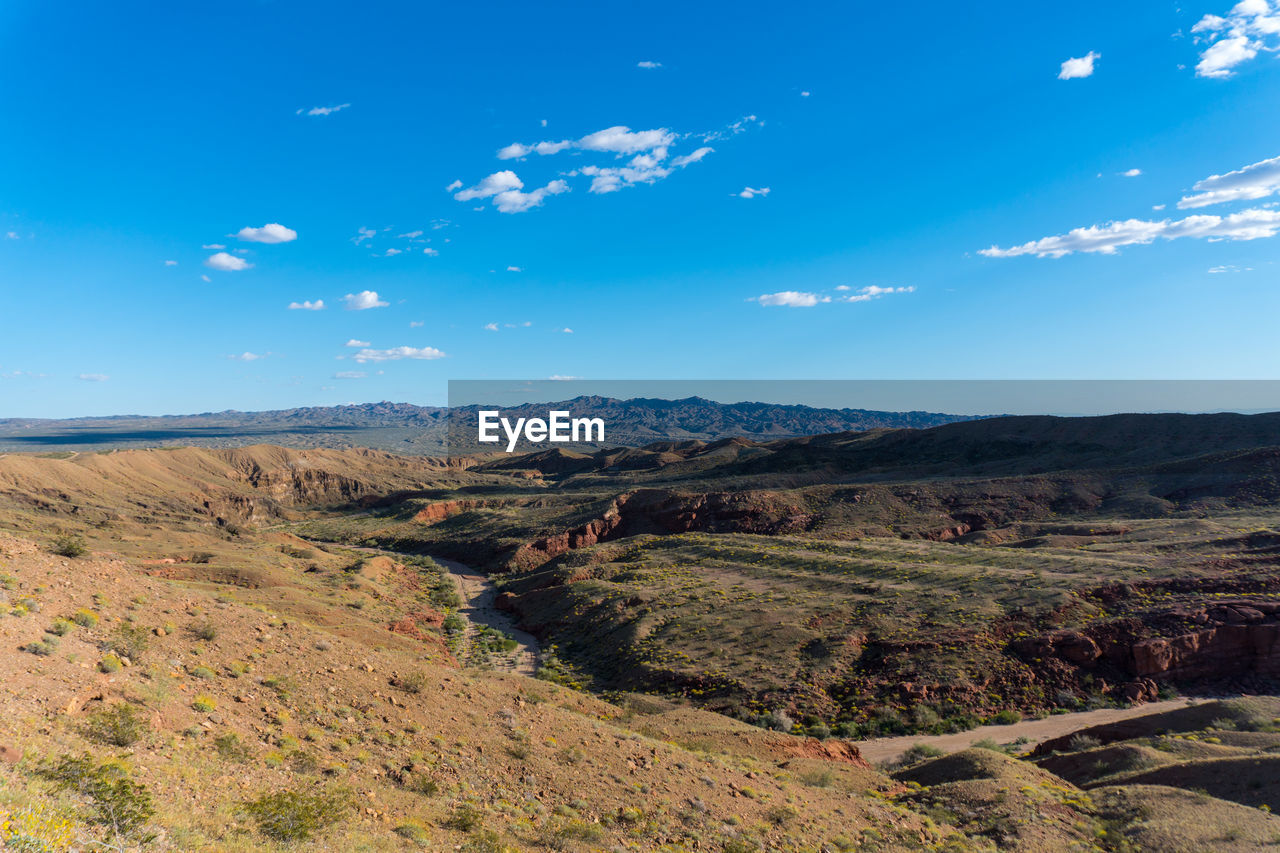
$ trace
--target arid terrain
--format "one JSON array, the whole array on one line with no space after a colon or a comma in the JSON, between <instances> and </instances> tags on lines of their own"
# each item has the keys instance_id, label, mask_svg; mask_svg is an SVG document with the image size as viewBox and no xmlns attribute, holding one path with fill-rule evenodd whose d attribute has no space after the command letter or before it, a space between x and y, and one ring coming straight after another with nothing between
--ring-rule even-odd
<instances>
[{"instance_id":1,"label":"arid terrain","mask_svg":"<svg viewBox=\"0 0 1280 853\"><path fill-rule=\"evenodd\" d=\"M1280 655L1280 415L1162 415L1080 419L1016 418L772 440L662 441L639 448L444 459L363 449L181 448L0 456L0 841L17 850L219 850L310 849L785 851L918 850L1258 850L1280 845L1279 799Z\"/></svg>"}]
</instances>

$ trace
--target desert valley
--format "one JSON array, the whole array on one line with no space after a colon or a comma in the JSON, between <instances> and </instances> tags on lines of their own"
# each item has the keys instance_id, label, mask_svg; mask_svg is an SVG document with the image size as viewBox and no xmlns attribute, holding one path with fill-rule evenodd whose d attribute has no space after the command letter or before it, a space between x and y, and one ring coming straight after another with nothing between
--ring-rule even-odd
<instances>
[{"instance_id":1,"label":"desert valley","mask_svg":"<svg viewBox=\"0 0 1280 853\"><path fill-rule=\"evenodd\" d=\"M11 453L0 457L0 641L4 646L0 725L0 836L14 850L167 849L834 851L869 850L1254 850L1280 844L1280 697L1280 414L999 418L776 439L676 440L582 452L452 457L399 455L364 447L295 449L269 445Z\"/></svg>"}]
</instances>

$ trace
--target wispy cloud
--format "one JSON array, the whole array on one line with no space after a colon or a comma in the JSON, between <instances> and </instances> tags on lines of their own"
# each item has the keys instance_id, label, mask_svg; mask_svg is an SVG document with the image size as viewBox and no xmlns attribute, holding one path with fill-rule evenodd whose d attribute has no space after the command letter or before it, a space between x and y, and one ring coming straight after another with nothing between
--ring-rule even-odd
<instances>
[{"instance_id":1,"label":"wispy cloud","mask_svg":"<svg viewBox=\"0 0 1280 853\"><path fill-rule=\"evenodd\" d=\"M646 60L637 63L637 68L648 69L656 69L663 67L661 62Z\"/></svg>"},{"instance_id":2,"label":"wispy cloud","mask_svg":"<svg viewBox=\"0 0 1280 853\"><path fill-rule=\"evenodd\" d=\"M376 308L387 307L390 303L380 300L377 291L366 291L355 294L348 294L343 297L346 310L366 310Z\"/></svg>"},{"instance_id":3,"label":"wispy cloud","mask_svg":"<svg viewBox=\"0 0 1280 853\"><path fill-rule=\"evenodd\" d=\"M357 340L359 339L348 339L348 341L343 345L350 348L365 348L371 346L370 342Z\"/></svg>"},{"instance_id":4,"label":"wispy cloud","mask_svg":"<svg viewBox=\"0 0 1280 853\"><path fill-rule=\"evenodd\" d=\"M229 359L247 362L259 360L266 357L270 353L258 354L248 351L246 351L240 354L235 354L227 356Z\"/></svg>"},{"instance_id":5,"label":"wispy cloud","mask_svg":"<svg viewBox=\"0 0 1280 853\"><path fill-rule=\"evenodd\" d=\"M377 230L361 226L360 226L355 237L351 238L352 242L358 245L367 240L370 240L377 235Z\"/></svg>"},{"instance_id":6,"label":"wispy cloud","mask_svg":"<svg viewBox=\"0 0 1280 853\"><path fill-rule=\"evenodd\" d=\"M499 211L505 213L514 213L523 212L541 205L546 197L570 191L569 186L564 180L553 180L546 185L528 192L522 192L524 184L512 170L505 170L489 175L474 187L462 190L454 194L455 200L464 201L486 198L492 198L493 205Z\"/></svg>"},{"instance_id":7,"label":"wispy cloud","mask_svg":"<svg viewBox=\"0 0 1280 853\"><path fill-rule=\"evenodd\" d=\"M296 115L317 116L327 116L333 114L350 107L350 102L332 106L321 106L309 108L300 108L296 111Z\"/></svg>"},{"instance_id":8,"label":"wispy cloud","mask_svg":"<svg viewBox=\"0 0 1280 853\"><path fill-rule=\"evenodd\" d=\"M5 235L5 239L10 240L19 240L20 236L17 232L13 231L7 231Z\"/></svg>"},{"instance_id":9,"label":"wispy cloud","mask_svg":"<svg viewBox=\"0 0 1280 853\"><path fill-rule=\"evenodd\" d=\"M1240 0L1225 17L1207 14L1192 28L1192 32L1203 46L1195 75L1206 78L1226 78L1232 76L1238 66L1255 58L1260 51L1275 52L1280 49L1280 4L1262 0Z\"/></svg>"},{"instance_id":10,"label":"wispy cloud","mask_svg":"<svg viewBox=\"0 0 1280 853\"><path fill-rule=\"evenodd\" d=\"M1238 170L1221 175L1213 175L1196 183L1193 188L1198 194L1181 198L1177 205L1179 209L1197 208L1220 203L1260 199L1280 192L1280 156L1246 166Z\"/></svg>"},{"instance_id":11,"label":"wispy cloud","mask_svg":"<svg viewBox=\"0 0 1280 853\"><path fill-rule=\"evenodd\" d=\"M1252 267L1241 267L1234 265L1218 265L1211 267L1206 271L1210 274L1235 273L1248 271L1252 271Z\"/></svg>"},{"instance_id":12,"label":"wispy cloud","mask_svg":"<svg viewBox=\"0 0 1280 853\"><path fill-rule=\"evenodd\" d=\"M500 329L496 322L487 323L483 328L486 330L496 332Z\"/></svg>"},{"instance_id":13,"label":"wispy cloud","mask_svg":"<svg viewBox=\"0 0 1280 853\"><path fill-rule=\"evenodd\" d=\"M205 264L209 268L221 271L241 271L252 267L253 265L247 262L244 258L223 252L217 252L206 259Z\"/></svg>"},{"instance_id":14,"label":"wispy cloud","mask_svg":"<svg viewBox=\"0 0 1280 853\"><path fill-rule=\"evenodd\" d=\"M1122 177L1137 177L1143 174L1142 170L1137 168L1132 168L1120 173Z\"/></svg>"},{"instance_id":15,"label":"wispy cloud","mask_svg":"<svg viewBox=\"0 0 1280 853\"><path fill-rule=\"evenodd\" d=\"M1058 79L1063 80L1086 78L1094 74L1094 64L1096 60L1101 58L1101 54L1091 51L1083 57L1070 58L1061 63Z\"/></svg>"},{"instance_id":16,"label":"wispy cloud","mask_svg":"<svg viewBox=\"0 0 1280 853\"><path fill-rule=\"evenodd\" d=\"M1155 221L1132 219L1073 229L1066 234L1051 236L1009 248L995 246L979 251L984 256L998 258L1032 255L1039 257L1060 257L1077 252L1113 254L1122 246L1151 243L1158 239L1199 238L1213 240L1250 240L1274 236L1280 228L1280 210L1253 208L1227 216L1195 215L1178 220L1167 219Z\"/></svg>"},{"instance_id":17,"label":"wispy cloud","mask_svg":"<svg viewBox=\"0 0 1280 853\"><path fill-rule=\"evenodd\" d=\"M104 374L96 373L81 373L77 378L82 381L104 382L109 380L109 376Z\"/></svg>"},{"instance_id":18,"label":"wispy cloud","mask_svg":"<svg viewBox=\"0 0 1280 853\"><path fill-rule=\"evenodd\" d=\"M240 240L267 244L277 244L297 240L297 232L278 223L269 223L260 227L244 227L234 235Z\"/></svg>"},{"instance_id":19,"label":"wispy cloud","mask_svg":"<svg viewBox=\"0 0 1280 853\"><path fill-rule=\"evenodd\" d=\"M837 301L852 303L864 302L879 298L887 295L912 293L916 290L914 286L881 287L872 285L858 289L852 292L837 298Z\"/></svg>"},{"instance_id":20,"label":"wispy cloud","mask_svg":"<svg viewBox=\"0 0 1280 853\"><path fill-rule=\"evenodd\" d=\"M881 298L888 295L913 293L917 289L913 286L891 286L885 287L873 285L855 289L847 285L841 285L834 288L836 295L820 292L785 291L753 297L748 300L767 307L782 307L805 308L814 307L821 304L840 303L859 303Z\"/></svg>"},{"instance_id":21,"label":"wispy cloud","mask_svg":"<svg viewBox=\"0 0 1280 853\"><path fill-rule=\"evenodd\" d=\"M174 260L165 260L164 265L168 267L175 267L178 265L178 261Z\"/></svg>"},{"instance_id":22,"label":"wispy cloud","mask_svg":"<svg viewBox=\"0 0 1280 853\"><path fill-rule=\"evenodd\" d=\"M764 197L770 193L770 188L766 187L755 189L748 186L736 194L740 197L748 199L758 196Z\"/></svg>"},{"instance_id":23,"label":"wispy cloud","mask_svg":"<svg viewBox=\"0 0 1280 853\"><path fill-rule=\"evenodd\" d=\"M301 310L316 311L325 309L325 303L321 298L314 301L292 302L288 305L288 310Z\"/></svg>"},{"instance_id":24,"label":"wispy cloud","mask_svg":"<svg viewBox=\"0 0 1280 853\"><path fill-rule=\"evenodd\" d=\"M522 268L518 266L512 266L510 265L506 267L506 271L511 272L522 272Z\"/></svg>"},{"instance_id":25,"label":"wispy cloud","mask_svg":"<svg viewBox=\"0 0 1280 853\"><path fill-rule=\"evenodd\" d=\"M405 359L433 360L446 357L445 353L433 347L412 348L406 345L389 349L362 349L351 357L358 363L391 361Z\"/></svg>"},{"instance_id":26,"label":"wispy cloud","mask_svg":"<svg viewBox=\"0 0 1280 853\"><path fill-rule=\"evenodd\" d=\"M226 244L214 243L209 244L204 244L201 248L205 250L222 250L226 248Z\"/></svg>"},{"instance_id":27,"label":"wispy cloud","mask_svg":"<svg viewBox=\"0 0 1280 853\"><path fill-rule=\"evenodd\" d=\"M367 373L363 371L341 371L333 374L333 378L338 379L361 379L367 377Z\"/></svg>"}]
</instances>

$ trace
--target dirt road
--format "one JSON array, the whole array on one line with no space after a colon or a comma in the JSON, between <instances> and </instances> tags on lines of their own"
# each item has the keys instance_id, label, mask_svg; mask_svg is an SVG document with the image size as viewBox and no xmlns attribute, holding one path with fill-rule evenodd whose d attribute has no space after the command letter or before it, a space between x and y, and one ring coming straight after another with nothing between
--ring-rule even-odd
<instances>
[{"instance_id":1,"label":"dirt road","mask_svg":"<svg viewBox=\"0 0 1280 853\"><path fill-rule=\"evenodd\" d=\"M1009 743L1023 737L1029 739L1024 748L1029 750L1039 743L1086 727L1173 710L1195 704L1197 700L1176 699L1123 708L1109 708L1056 715L1037 720L1026 720L1010 725L990 725L955 734L935 735L914 735L874 739L856 742L865 760L873 763L895 759L914 744L926 744L947 752L954 752L970 747L973 742L989 738L1001 744Z\"/></svg>"}]
</instances>

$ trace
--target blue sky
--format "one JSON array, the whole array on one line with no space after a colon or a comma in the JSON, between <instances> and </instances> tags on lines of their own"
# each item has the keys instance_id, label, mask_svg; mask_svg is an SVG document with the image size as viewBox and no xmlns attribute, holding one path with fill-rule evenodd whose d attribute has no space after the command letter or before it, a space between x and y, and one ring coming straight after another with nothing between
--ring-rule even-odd
<instances>
[{"instance_id":1,"label":"blue sky","mask_svg":"<svg viewBox=\"0 0 1280 853\"><path fill-rule=\"evenodd\" d=\"M351 4L278 2L57 4L12 0L0 15L0 417L249 410L376 400L443 403L448 378L1276 378L1280 298L1280 113L1280 2L988 4L746 3Z\"/></svg>"}]
</instances>

